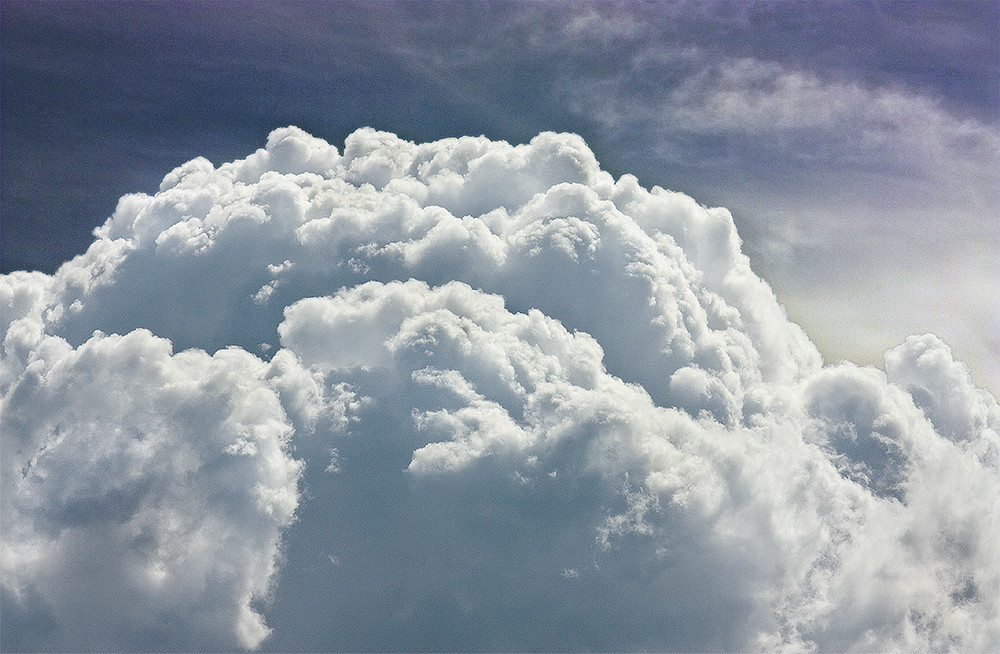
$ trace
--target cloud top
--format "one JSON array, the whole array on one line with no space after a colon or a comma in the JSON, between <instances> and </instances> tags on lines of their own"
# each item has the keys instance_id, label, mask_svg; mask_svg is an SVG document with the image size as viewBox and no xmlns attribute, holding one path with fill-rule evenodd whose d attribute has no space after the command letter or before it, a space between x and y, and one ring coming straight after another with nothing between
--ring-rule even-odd
<instances>
[{"instance_id":1,"label":"cloud top","mask_svg":"<svg viewBox=\"0 0 1000 654\"><path fill-rule=\"evenodd\" d=\"M846 363L824 367L814 346L751 269L728 210L706 208L682 194L608 175L579 136L544 132L523 146L469 137L417 144L366 127L349 136L342 151L292 126L273 131L263 149L220 167L198 158L167 174L157 194L124 196L88 251L49 275L17 273L0 278L2 361L4 647L30 649L548 649L989 650L998 644L997 494L1000 489L1000 409L937 337L914 336L886 354L885 372Z\"/></svg>"}]
</instances>

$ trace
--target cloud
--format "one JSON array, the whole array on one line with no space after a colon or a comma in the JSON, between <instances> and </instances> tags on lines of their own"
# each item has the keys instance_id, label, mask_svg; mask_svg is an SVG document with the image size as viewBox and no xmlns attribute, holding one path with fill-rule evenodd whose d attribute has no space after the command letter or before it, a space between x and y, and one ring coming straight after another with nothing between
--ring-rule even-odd
<instances>
[{"instance_id":1,"label":"cloud","mask_svg":"<svg viewBox=\"0 0 1000 654\"><path fill-rule=\"evenodd\" d=\"M757 271L770 281L797 320L805 322L828 362L845 358L880 365L882 352L912 332L932 330L946 338L972 369L974 379L996 391L1000 380L997 362L997 250L994 221L1000 202L1000 134L996 127L996 73L978 62L996 61L996 10L982 3L905 12L859 5L818 5L787 13L780 5L722 3L634 4L548 3L543 7L522 7L493 21L494 30L480 31L481 15L447 11L439 16L413 15L387 4L376 28L389 52L398 52L407 65L488 117L488 124L523 137L524 125L559 125L585 134L605 165L733 209Z\"/></svg>"},{"instance_id":2,"label":"cloud","mask_svg":"<svg viewBox=\"0 0 1000 654\"><path fill-rule=\"evenodd\" d=\"M0 320L5 326L0 384L4 446L4 646L27 649L207 649L342 650L765 649L990 650L996 647L1000 571L993 542L1000 518L992 500L1000 490L1000 409L937 337L912 337L885 355L885 372L848 363L824 367L814 346L750 267L728 210L706 208L686 196L607 174L580 137L545 132L522 146L469 137L417 144L367 128L350 135L342 151L293 127L273 131L264 149L220 167L198 158L168 174L157 194L124 196L88 251L50 275L14 273L0 282Z\"/></svg>"},{"instance_id":3,"label":"cloud","mask_svg":"<svg viewBox=\"0 0 1000 654\"><path fill-rule=\"evenodd\" d=\"M958 117L930 97L904 89L866 86L857 82L823 80L815 73L753 58L733 58L700 68L658 98L650 98L648 119L659 123L660 130L675 133L729 134L750 137L764 133L774 135L773 148L810 166L814 158L827 158L843 167L875 169L951 181L983 193L990 187L985 165L1000 158L1000 136L992 126L971 118ZM668 64L672 54L662 61L651 53L635 64L649 74ZM643 111L632 104L621 107L619 120L630 122ZM622 94L607 94L608 99L622 98ZM986 195L973 199L985 202Z\"/></svg>"},{"instance_id":4,"label":"cloud","mask_svg":"<svg viewBox=\"0 0 1000 654\"><path fill-rule=\"evenodd\" d=\"M213 357L198 349L173 354L169 342L141 329L122 336L97 333L77 349L55 336L37 334L30 340L10 329L5 340L3 418L4 452L3 491L4 649L198 649L224 647L256 647L268 633L255 603L266 598L278 561L280 531L291 522L298 500L301 465L286 451L291 428L275 391L263 381L269 365L240 350L219 350ZM51 626L33 635L39 621Z\"/></svg>"},{"instance_id":5,"label":"cloud","mask_svg":"<svg viewBox=\"0 0 1000 654\"><path fill-rule=\"evenodd\" d=\"M630 56L616 73L567 75L561 93L572 108L676 176L668 181L680 188L700 187L702 193L732 206L755 253L755 261L796 315L812 318L811 330L825 353L835 359L847 355L871 361L909 330L935 327L947 336L971 363L978 378L995 384L995 346L982 344L1000 330L995 311L982 313L996 296L995 283L983 290L983 278L995 279L997 252L993 217L999 204L997 170L1000 165L1000 135L994 122L950 106L947 95L935 95L915 86L870 83L850 74L754 56L728 56L712 49L646 39L629 47Z\"/></svg>"}]
</instances>

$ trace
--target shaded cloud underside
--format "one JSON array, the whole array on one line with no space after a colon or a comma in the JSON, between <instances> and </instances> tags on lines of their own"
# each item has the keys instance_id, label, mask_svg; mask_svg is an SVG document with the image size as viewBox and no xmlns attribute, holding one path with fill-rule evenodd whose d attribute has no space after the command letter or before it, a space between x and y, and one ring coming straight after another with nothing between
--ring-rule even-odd
<instances>
[{"instance_id":1,"label":"shaded cloud underside","mask_svg":"<svg viewBox=\"0 0 1000 654\"><path fill-rule=\"evenodd\" d=\"M350 135L343 152L291 126L272 133L265 149L220 167L198 158L169 173L156 196L125 195L89 250L51 275L18 272L0 278L2 432L3 649L546 649L990 650L998 647L1000 409L936 336L913 336L886 354L884 372L847 363L824 367L816 349L750 267L728 211L704 208L686 196L606 174L580 137L545 132L522 147L471 137L417 145L367 128Z\"/></svg>"}]
</instances>

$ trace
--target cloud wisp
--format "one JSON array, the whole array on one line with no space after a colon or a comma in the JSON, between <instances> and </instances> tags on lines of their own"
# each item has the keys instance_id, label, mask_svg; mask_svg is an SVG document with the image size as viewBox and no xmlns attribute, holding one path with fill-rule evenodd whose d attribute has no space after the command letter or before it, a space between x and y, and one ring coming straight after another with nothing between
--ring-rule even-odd
<instances>
[{"instance_id":1,"label":"cloud wisp","mask_svg":"<svg viewBox=\"0 0 1000 654\"><path fill-rule=\"evenodd\" d=\"M417 144L366 127L348 137L343 151L292 126L273 131L264 149L220 167L198 158L167 174L157 194L124 196L88 251L53 274L15 273L0 277L2 486L3 649L546 650L992 650L998 646L1000 407L935 335L912 336L886 353L884 370L847 363L825 367L815 347L750 267L728 210L706 208L682 194L608 175L579 136L544 132L523 146L469 137Z\"/></svg>"}]
</instances>

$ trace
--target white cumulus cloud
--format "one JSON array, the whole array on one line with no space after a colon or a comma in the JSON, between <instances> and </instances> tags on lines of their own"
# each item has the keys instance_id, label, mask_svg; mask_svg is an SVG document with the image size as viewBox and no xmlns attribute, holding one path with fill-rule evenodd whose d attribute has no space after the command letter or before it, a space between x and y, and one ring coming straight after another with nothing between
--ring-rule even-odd
<instances>
[{"instance_id":1,"label":"white cumulus cloud","mask_svg":"<svg viewBox=\"0 0 1000 654\"><path fill-rule=\"evenodd\" d=\"M243 351L224 349L211 356L198 349L172 354L170 342L139 329L122 336L97 334L76 349L59 337L37 334L32 341L10 329L4 342L2 425L4 456L2 491L4 628L13 649L108 649L256 647L269 632L253 602L266 598L278 560L280 531L293 519L302 464L286 451L291 429L276 392L264 381L268 365Z\"/></svg>"},{"instance_id":2,"label":"white cumulus cloud","mask_svg":"<svg viewBox=\"0 0 1000 654\"><path fill-rule=\"evenodd\" d=\"M847 363L824 367L815 347L751 268L728 211L703 207L689 197L604 173L584 141L573 135L546 133L521 146L472 137L417 144L367 128L350 135L342 151L293 127L273 131L264 149L220 167L198 158L167 174L158 194L125 196L88 251L49 275L17 273L0 278L2 437L4 647L17 649L534 650L992 650L998 646L1000 409L939 338L918 335L886 353L884 371Z\"/></svg>"}]
</instances>

